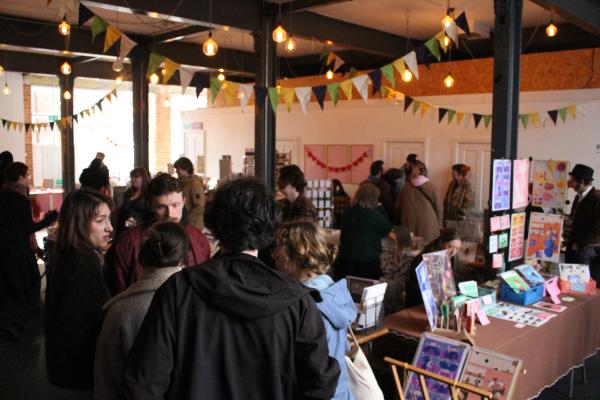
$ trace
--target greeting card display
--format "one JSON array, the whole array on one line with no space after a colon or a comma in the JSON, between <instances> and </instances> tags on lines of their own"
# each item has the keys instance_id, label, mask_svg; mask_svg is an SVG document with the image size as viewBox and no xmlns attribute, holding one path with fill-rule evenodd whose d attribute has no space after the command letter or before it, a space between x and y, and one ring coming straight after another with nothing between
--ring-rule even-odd
<instances>
[{"instance_id":1,"label":"greeting card display","mask_svg":"<svg viewBox=\"0 0 600 400\"><path fill-rule=\"evenodd\" d=\"M569 166L569 161L539 160L533 161L533 176L532 199L532 205L535 206L553 208L563 208L567 199L567 186Z\"/></svg>"},{"instance_id":2,"label":"greeting card display","mask_svg":"<svg viewBox=\"0 0 600 400\"><path fill-rule=\"evenodd\" d=\"M463 368L469 349L469 345L464 343L428 333L424 333L421 337L412 365L443 376L453 380L458 379ZM448 385L427 377L425 379L427 389L431 400L451 400L451 396L449 392ZM409 373L407 383L404 390L406 399L420 400L424 398L419 383L417 375L413 373Z\"/></svg>"},{"instance_id":3,"label":"greeting card display","mask_svg":"<svg viewBox=\"0 0 600 400\"><path fill-rule=\"evenodd\" d=\"M529 232L527 244L527 258L534 258L545 261L559 262L560 245L562 237L563 216L558 214L548 214L533 212L530 218Z\"/></svg>"},{"instance_id":4,"label":"greeting card display","mask_svg":"<svg viewBox=\"0 0 600 400\"><path fill-rule=\"evenodd\" d=\"M457 295L456 286L454 279L451 263L446 250L437 252L423 254L423 260L426 266L427 275L431 288L432 293L435 299L438 310L442 302L447 302L453 297Z\"/></svg>"},{"instance_id":5,"label":"greeting card display","mask_svg":"<svg viewBox=\"0 0 600 400\"><path fill-rule=\"evenodd\" d=\"M420 289L428 319L431 330L434 331L436 327L436 318L438 313L435 299L432 292L431 285L428 278L426 266L423 260L416 269L416 273Z\"/></svg>"},{"instance_id":6,"label":"greeting card display","mask_svg":"<svg viewBox=\"0 0 600 400\"><path fill-rule=\"evenodd\" d=\"M524 159L522 160L513 160L513 182L512 203L512 207L515 209L521 208L527 206L528 202L529 186L529 159Z\"/></svg>"},{"instance_id":7,"label":"greeting card display","mask_svg":"<svg viewBox=\"0 0 600 400\"><path fill-rule=\"evenodd\" d=\"M497 304L485 310L488 316L489 316L535 327L541 326L557 315L557 314L545 312L546 311L536 310L504 302L498 302Z\"/></svg>"},{"instance_id":8,"label":"greeting card display","mask_svg":"<svg viewBox=\"0 0 600 400\"><path fill-rule=\"evenodd\" d=\"M580 264L559 264L560 277L561 281L565 281L569 283L569 288L571 292L577 292L586 293L586 286L590 280L590 271L588 265Z\"/></svg>"},{"instance_id":9,"label":"greeting card display","mask_svg":"<svg viewBox=\"0 0 600 400\"><path fill-rule=\"evenodd\" d=\"M529 285L533 286L541 284L544 284L545 280L533 266L528 264L525 264L515 267L519 274L521 274L525 280Z\"/></svg>"},{"instance_id":10,"label":"greeting card display","mask_svg":"<svg viewBox=\"0 0 600 400\"><path fill-rule=\"evenodd\" d=\"M509 270L511 271L506 271L499 274L500 278L512 289L517 293L524 291L530 290L530 286L513 270Z\"/></svg>"},{"instance_id":11,"label":"greeting card display","mask_svg":"<svg viewBox=\"0 0 600 400\"><path fill-rule=\"evenodd\" d=\"M509 246L509 256L508 258L509 262L517 260L523 258L524 250L524 241L525 225L526 213L516 213L511 215L510 243Z\"/></svg>"},{"instance_id":12,"label":"greeting card display","mask_svg":"<svg viewBox=\"0 0 600 400\"><path fill-rule=\"evenodd\" d=\"M480 388L491 392L493 400L508 400L512 398L513 393L523 362L519 359L485 349L473 347L470 351L461 376L460 381ZM481 397L471 393L466 398L466 400L479 400Z\"/></svg>"},{"instance_id":13,"label":"greeting card display","mask_svg":"<svg viewBox=\"0 0 600 400\"><path fill-rule=\"evenodd\" d=\"M493 160L492 195L492 211L498 211L510 209L510 196L511 174L511 160Z\"/></svg>"}]
</instances>

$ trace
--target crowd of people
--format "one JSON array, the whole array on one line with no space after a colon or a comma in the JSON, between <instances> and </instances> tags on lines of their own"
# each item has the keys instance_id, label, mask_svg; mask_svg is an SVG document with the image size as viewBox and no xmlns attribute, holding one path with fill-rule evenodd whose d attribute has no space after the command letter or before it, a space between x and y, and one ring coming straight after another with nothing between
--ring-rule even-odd
<instances>
[{"instance_id":1,"label":"crowd of people","mask_svg":"<svg viewBox=\"0 0 600 400\"><path fill-rule=\"evenodd\" d=\"M193 163L184 156L175 162L177 177L161 172L152 177L141 167L130 171L131 183L120 208L113 205L108 170L100 153L80 175L81 188L66 194L60 212L50 211L39 222L33 220L28 192L29 182L28 167L2 153L0 167L4 181L0 193L0 334L15 341L40 308L40 275L36 260L35 232L59 221L48 266L45 305L45 347L50 399L79 399L200 398L223 399L262 398L354 399L348 380L345 354L349 349L348 330L358 314L344 278L348 275L377 279L398 273L391 264L406 266L405 306L422 302L414 272L422 256L408 256L413 236L421 236L428 243L423 252L447 250L456 272L461 270L457 254L462 245L459 231L447 227L447 221L467 219L475 198L468 179L469 167L461 163L452 167L452 179L443 202L435 185L429 179L426 165L412 153L402 168L385 171L383 161L374 161L368 177L359 186L351 200L340 182L334 182L333 195L343 207L334 217L340 232L339 248L331 244L317 220L318 212L304 193L307 183L298 165L285 166L278 172L278 197L256 178L240 178L220 184L208 200L203 180L194 174ZM600 194L592 187L592 168L577 165L571 173L571 185L578 193L573 209L574 233L568 243L569 257L586 260L599 244L598 224L590 228L588 219L598 220ZM394 226L397 246L391 253L381 248ZM218 252L212 257L207 235L218 242Z\"/></svg>"}]
</instances>

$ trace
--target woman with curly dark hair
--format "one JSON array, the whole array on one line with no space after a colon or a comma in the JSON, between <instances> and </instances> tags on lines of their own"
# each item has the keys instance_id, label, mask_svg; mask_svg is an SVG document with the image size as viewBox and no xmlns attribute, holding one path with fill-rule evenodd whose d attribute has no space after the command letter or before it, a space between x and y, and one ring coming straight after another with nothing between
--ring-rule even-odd
<instances>
[{"instance_id":1,"label":"woman with curly dark hair","mask_svg":"<svg viewBox=\"0 0 600 400\"><path fill-rule=\"evenodd\" d=\"M268 267L257 258L258 251L272 242L274 229L278 221L278 210L272 195L259 180L244 178L226 183L217 189L205 212L205 225L219 241L222 252L202 265L185 269L171 277L156 293L129 356L123 380L123 394L126 399L154 398L177 399L205 398L210 399L285 399L300 398L329 399L334 395L340 371L336 360L328 356L326 336L320 314L311 297L309 290L293 279Z\"/></svg>"}]
</instances>

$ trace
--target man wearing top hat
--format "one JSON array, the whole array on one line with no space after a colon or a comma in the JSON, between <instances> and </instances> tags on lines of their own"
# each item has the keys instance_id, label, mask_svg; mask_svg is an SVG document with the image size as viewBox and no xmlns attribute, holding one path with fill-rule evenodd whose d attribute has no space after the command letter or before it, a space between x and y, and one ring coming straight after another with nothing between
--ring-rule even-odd
<instances>
[{"instance_id":1,"label":"man wearing top hat","mask_svg":"<svg viewBox=\"0 0 600 400\"><path fill-rule=\"evenodd\" d=\"M592 184L594 170L588 166L581 164L576 164L570 173L569 185L577 194L575 198L571 209L572 231L566 242L566 262L581 263L589 265L600 249L600 191L596 190Z\"/></svg>"}]
</instances>

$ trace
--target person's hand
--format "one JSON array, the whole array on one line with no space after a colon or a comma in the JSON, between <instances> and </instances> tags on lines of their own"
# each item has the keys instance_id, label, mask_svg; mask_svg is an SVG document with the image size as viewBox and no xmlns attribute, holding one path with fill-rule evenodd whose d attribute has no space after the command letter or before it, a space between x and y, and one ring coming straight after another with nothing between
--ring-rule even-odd
<instances>
[{"instance_id":1,"label":"person's hand","mask_svg":"<svg viewBox=\"0 0 600 400\"><path fill-rule=\"evenodd\" d=\"M43 219L46 222L50 224L51 224L57 220L59 215L58 211L54 210L51 210L46 213Z\"/></svg>"}]
</instances>

